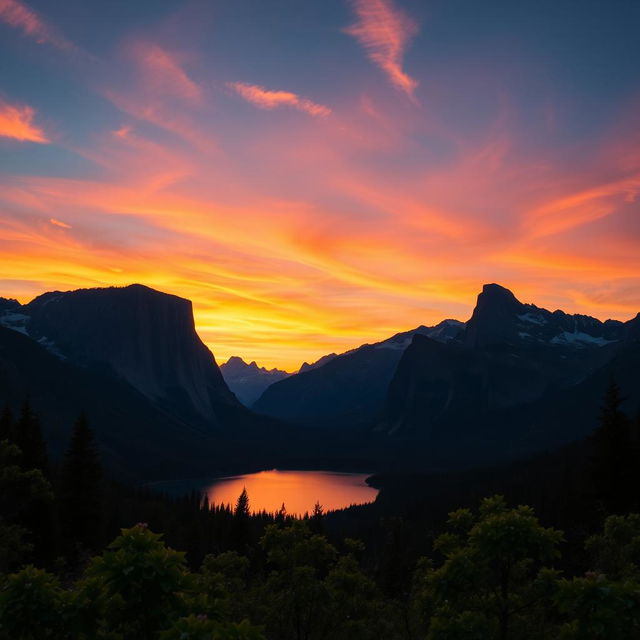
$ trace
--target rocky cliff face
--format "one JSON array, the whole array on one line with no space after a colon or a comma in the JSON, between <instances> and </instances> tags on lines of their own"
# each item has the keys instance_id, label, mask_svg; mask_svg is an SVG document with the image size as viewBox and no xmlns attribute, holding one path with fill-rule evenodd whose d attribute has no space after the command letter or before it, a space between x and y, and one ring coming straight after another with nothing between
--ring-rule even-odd
<instances>
[{"instance_id":1,"label":"rocky cliff face","mask_svg":"<svg viewBox=\"0 0 640 640\"><path fill-rule=\"evenodd\" d=\"M220 423L220 414L227 406L237 406L238 402L225 383L213 355L200 339L195 331L191 301L159 292L141 285L132 285L122 288L89 289L69 292L53 292L42 295L20 309L28 318L26 329L30 336L49 348L76 363L94 367L107 367L161 407L185 419L199 418L215 425Z\"/></svg>"},{"instance_id":2,"label":"rocky cliff face","mask_svg":"<svg viewBox=\"0 0 640 640\"><path fill-rule=\"evenodd\" d=\"M566 436L579 437L589 432L593 422L585 421L581 432L567 415L569 406L576 416L581 415L578 404L585 399L572 391L580 386L595 387L593 380L606 381L605 370L615 375L615 368L630 352L637 353L640 317L625 323L548 310L520 302L508 289L495 284L484 285L472 315L460 337L447 343L440 343L418 334L403 354L389 388L385 409L376 428L391 435L425 438L432 450L476 447L487 451L505 446L509 442L550 442ZM631 389L630 380L624 378L629 367L620 365L620 383ZM547 407L567 408L563 416L564 424ZM605 385L596 390L596 403L603 396Z\"/></svg>"},{"instance_id":3,"label":"rocky cliff face","mask_svg":"<svg viewBox=\"0 0 640 640\"><path fill-rule=\"evenodd\" d=\"M624 339L626 331L624 322L609 320L604 322L589 316L577 314L567 314L560 310L552 311L529 304L523 304L508 289L496 284L486 284L478 296L477 303L471 318L468 322L464 336L464 344L471 348L480 348L498 344L543 344L581 348L604 345Z\"/></svg>"}]
</instances>

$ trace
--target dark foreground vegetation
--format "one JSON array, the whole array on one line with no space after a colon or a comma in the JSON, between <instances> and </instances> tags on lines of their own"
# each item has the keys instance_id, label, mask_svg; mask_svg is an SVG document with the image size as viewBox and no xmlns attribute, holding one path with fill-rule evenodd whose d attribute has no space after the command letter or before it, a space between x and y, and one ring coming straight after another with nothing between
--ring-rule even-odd
<instances>
[{"instance_id":1,"label":"dark foreground vegetation","mask_svg":"<svg viewBox=\"0 0 640 640\"><path fill-rule=\"evenodd\" d=\"M292 518L286 512L251 514L249 497L243 492L234 507L212 506L198 496L175 499L110 483L102 471L87 419L78 419L66 456L58 468L49 463L36 416L26 402L18 417L4 411L0 424L0 638L34 640L41 638L123 640L153 639L288 640L430 639L434 640L545 639L626 640L640 637L640 520L638 500L638 425L620 410L620 392L612 382L605 399L597 433L571 455L565 454L561 474L545 458L522 465L531 484L539 473L536 493L523 485L515 469L495 472L480 487L502 486L508 499L498 495L480 500L464 481L446 483L450 514L442 516L417 488L408 492L399 511L383 504L324 515L320 505L306 518ZM519 495L532 496L536 509L520 505Z\"/></svg>"}]
</instances>

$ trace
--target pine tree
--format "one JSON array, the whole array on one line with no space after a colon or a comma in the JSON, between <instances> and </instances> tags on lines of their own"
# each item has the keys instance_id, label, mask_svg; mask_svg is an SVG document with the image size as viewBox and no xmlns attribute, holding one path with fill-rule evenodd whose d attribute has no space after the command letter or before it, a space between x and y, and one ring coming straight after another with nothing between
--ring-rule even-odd
<instances>
[{"instance_id":1,"label":"pine tree","mask_svg":"<svg viewBox=\"0 0 640 640\"><path fill-rule=\"evenodd\" d=\"M248 494L245 487L237 500L235 505L233 522L231 534L233 548L239 551L245 551L247 546L251 540L251 528L250 505Z\"/></svg>"},{"instance_id":2,"label":"pine tree","mask_svg":"<svg viewBox=\"0 0 640 640\"><path fill-rule=\"evenodd\" d=\"M234 512L234 516L241 518L248 518L250 514L250 510L248 494L245 487L243 490L237 500Z\"/></svg>"},{"instance_id":3,"label":"pine tree","mask_svg":"<svg viewBox=\"0 0 640 640\"><path fill-rule=\"evenodd\" d=\"M92 432L86 416L81 415L74 427L69 448L65 456L62 470L61 505L63 532L68 549L74 547L74 542L86 549L96 549L100 542L102 501L102 471Z\"/></svg>"},{"instance_id":4,"label":"pine tree","mask_svg":"<svg viewBox=\"0 0 640 640\"><path fill-rule=\"evenodd\" d=\"M323 518L324 514L324 510L321 504L317 500L310 518L310 527L312 532L320 534L324 532Z\"/></svg>"},{"instance_id":5,"label":"pine tree","mask_svg":"<svg viewBox=\"0 0 640 640\"><path fill-rule=\"evenodd\" d=\"M286 522L287 516L287 512L286 507L284 502L283 502L280 508L276 513L275 518L275 522L280 524L284 524Z\"/></svg>"},{"instance_id":6,"label":"pine tree","mask_svg":"<svg viewBox=\"0 0 640 640\"><path fill-rule=\"evenodd\" d=\"M22 452L21 465L24 470L35 469L41 469L45 475L48 475L48 459L46 449L46 445L43 438L39 420L36 414L32 410L28 399L23 403L19 419L15 427L15 442Z\"/></svg>"},{"instance_id":7,"label":"pine tree","mask_svg":"<svg viewBox=\"0 0 640 640\"><path fill-rule=\"evenodd\" d=\"M621 408L624 399L617 384L612 379L606 392L599 420L599 426L594 435L595 453L592 463L592 478L595 497L607 513L624 513L637 505L636 491L637 469L637 456L631 434L631 422Z\"/></svg>"}]
</instances>

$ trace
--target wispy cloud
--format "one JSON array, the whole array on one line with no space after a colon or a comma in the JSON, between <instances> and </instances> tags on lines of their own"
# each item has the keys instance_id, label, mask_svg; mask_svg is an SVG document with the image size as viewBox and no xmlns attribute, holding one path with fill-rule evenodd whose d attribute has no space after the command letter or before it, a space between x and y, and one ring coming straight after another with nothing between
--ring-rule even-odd
<instances>
[{"instance_id":1,"label":"wispy cloud","mask_svg":"<svg viewBox=\"0 0 640 640\"><path fill-rule=\"evenodd\" d=\"M22 141L27 141L39 143L48 143L49 141L42 129L37 126L33 123L35 112L33 108L26 105L18 105L10 104L0 99L0 136Z\"/></svg>"},{"instance_id":2,"label":"wispy cloud","mask_svg":"<svg viewBox=\"0 0 640 640\"><path fill-rule=\"evenodd\" d=\"M62 50L71 50L75 48L73 44L61 35L55 28L48 24L33 10L18 0L0 0L0 21L4 22L14 28L22 30L24 34L32 38L40 44L48 44Z\"/></svg>"},{"instance_id":3,"label":"wispy cloud","mask_svg":"<svg viewBox=\"0 0 640 640\"><path fill-rule=\"evenodd\" d=\"M66 223L61 221L54 218L50 218L49 220L50 224L65 229L70 229L73 227L72 226Z\"/></svg>"},{"instance_id":4,"label":"wispy cloud","mask_svg":"<svg viewBox=\"0 0 640 640\"><path fill-rule=\"evenodd\" d=\"M267 109L273 109L284 106L292 107L307 113L312 116L316 116L325 117L331 114L331 108L302 97L292 92L277 90L269 90L261 86L248 84L240 82L232 82L227 85L238 93L244 99L260 108Z\"/></svg>"},{"instance_id":5,"label":"wispy cloud","mask_svg":"<svg viewBox=\"0 0 640 640\"><path fill-rule=\"evenodd\" d=\"M135 41L126 45L122 51L123 58L128 65L128 74L116 78L99 89L100 93L120 110L135 118L175 134L202 151L211 152L217 146L207 127L202 125L202 114L208 109L204 88L189 76L183 65L185 55L170 51L161 45L146 41ZM132 131L129 125L112 133L117 137L126 139Z\"/></svg>"},{"instance_id":6,"label":"wispy cloud","mask_svg":"<svg viewBox=\"0 0 640 640\"><path fill-rule=\"evenodd\" d=\"M366 50L371 60L385 72L394 86L404 92L412 99L418 82L407 74L403 69L403 56L410 40L418 31L417 24L400 9L394 7L391 0L352 0L353 7L358 17L357 23L345 29L346 33L355 37Z\"/></svg>"},{"instance_id":7,"label":"wispy cloud","mask_svg":"<svg viewBox=\"0 0 640 640\"><path fill-rule=\"evenodd\" d=\"M144 81L150 89L154 89L157 93L168 94L190 102L199 102L202 97L202 89L196 82L191 79L181 65L177 57L157 44L144 42L138 42L133 45L132 50L134 58L140 66Z\"/></svg>"}]
</instances>

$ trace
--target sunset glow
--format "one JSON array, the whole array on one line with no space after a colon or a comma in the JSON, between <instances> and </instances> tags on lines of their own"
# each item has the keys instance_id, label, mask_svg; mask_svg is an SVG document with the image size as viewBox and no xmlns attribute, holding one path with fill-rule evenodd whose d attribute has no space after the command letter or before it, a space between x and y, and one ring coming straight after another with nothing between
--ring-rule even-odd
<instances>
[{"instance_id":1,"label":"sunset glow","mask_svg":"<svg viewBox=\"0 0 640 640\"><path fill-rule=\"evenodd\" d=\"M234 355L294 371L301 363L448 317L467 320L483 282L500 282L523 300L571 312L627 320L640 310L640 88L637 77L639 9L637 3L621 3L617 12L587 2L579 15L555 10L553 1L487 9L484 4L385 0L331 0L303 3L294 19L284 3L172 1L130 3L30 2L0 0L1 59L15 61L0 83L0 296L27 301L46 290L140 283L193 300L197 329L220 363ZM617 32L616 47L599 34Z\"/></svg>"}]
</instances>

